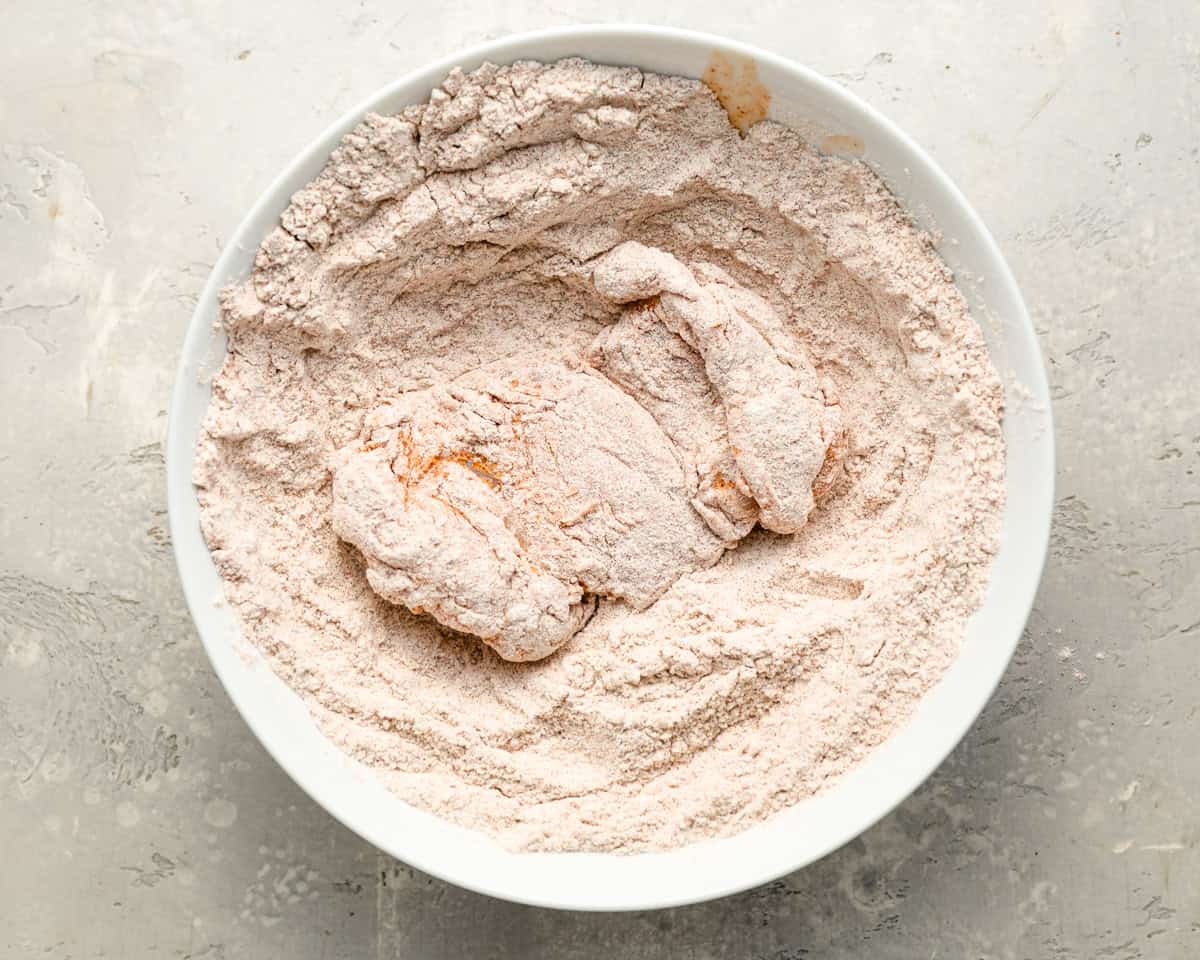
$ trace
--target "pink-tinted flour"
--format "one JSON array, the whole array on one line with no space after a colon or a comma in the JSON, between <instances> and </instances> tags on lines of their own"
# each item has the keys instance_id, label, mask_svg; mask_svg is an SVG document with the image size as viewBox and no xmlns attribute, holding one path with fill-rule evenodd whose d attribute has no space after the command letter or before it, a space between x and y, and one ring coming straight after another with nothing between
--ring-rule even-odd
<instances>
[{"instance_id":1,"label":"pink-tinted flour","mask_svg":"<svg viewBox=\"0 0 1200 960\"><path fill-rule=\"evenodd\" d=\"M408 801L522 849L631 851L664 848L740 830L827 786L897 728L951 661L985 588L1004 497L1000 383L949 271L866 165L817 153L787 128L765 121L739 136L709 90L697 82L573 60L453 73L429 100L394 117L371 116L346 137L319 178L299 193L261 249L251 278L222 298L230 352L215 382L195 467L204 533L244 631L305 700L325 732ZM532 663L505 662L478 640L381 598L367 581L365 556L333 531L334 472L350 451L371 447L369 416L413 394L479 383L480 370L567 370L564 381L645 359L608 331L639 323L637 337L660 337L659 327L598 292L591 273L601 256L631 239L769 304L745 315L778 360L816 375L840 408L839 464L799 532L783 535L756 528L709 565L692 563L647 607L606 596L558 652ZM690 471L709 433L722 438L723 420L688 439L678 403L702 403L708 386L650 379L631 390L666 432L641 449ZM438 578L443 600L454 564L413 566ZM616 407L608 393L589 413ZM671 478L654 495L676 496Z\"/></svg>"}]
</instances>

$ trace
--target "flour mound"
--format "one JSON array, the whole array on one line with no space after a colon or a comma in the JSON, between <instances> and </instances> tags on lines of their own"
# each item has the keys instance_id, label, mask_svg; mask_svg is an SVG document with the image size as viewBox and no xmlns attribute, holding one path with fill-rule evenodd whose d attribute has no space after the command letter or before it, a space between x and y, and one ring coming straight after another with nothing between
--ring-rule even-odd
<instances>
[{"instance_id":1,"label":"flour mound","mask_svg":"<svg viewBox=\"0 0 1200 960\"><path fill-rule=\"evenodd\" d=\"M362 121L291 204L260 248L252 274L221 297L229 347L195 453L202 529L244 633L304 699L324 731L407 801L522 850L660 850L741 830L826 787L899 727L952 660L986 586L1004 501L1000 387L978 328L936 251L865 164L821 154L784 126L762 121L740 135L710 91L694 80L569 60L453 71L426 103Z\"/></svg>"}]
</instances>

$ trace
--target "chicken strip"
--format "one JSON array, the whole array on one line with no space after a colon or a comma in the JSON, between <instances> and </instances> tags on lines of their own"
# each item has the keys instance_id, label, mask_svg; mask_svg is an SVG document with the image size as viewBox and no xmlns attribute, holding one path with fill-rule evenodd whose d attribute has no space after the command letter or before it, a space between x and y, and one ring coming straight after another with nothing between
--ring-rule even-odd
<instances>
[{"instance_id":1,"label":"chicken strip","mask_svg":"<svg viewBox=\"0 0 1200 960\"><path fill-rule=\"evenodd\" d=\"M587 361L628 393L651 414L681 452L688 467L692 505L714 533L731 546L741 539L759 522L759 507L746 488L730 447L724 408L706 377L703 360L697 352L664 324L652 306L626 308L620 320L600 333L587 352Z\"/></svg>"},{"instance_id":2,"label":"chicken strip","mask_svg":"<svg viewBox=\"0 0 1200 960\"><path fill-rule=\"evenodd\" d=\"M837 406L827 402L811 364L799 359L786 364L760 330L772 309L766 302L743 289L719 269L705 265L692 270L667 252L629 240L598 258L591 278L598 293L618 303L637 303L692 348L703 362L704 374L723 408L729 447L740 476L733 478L734 485L757 503L761 525L778 533L795 533L804 526L815 503L813 488L841 431ZM714 459L701 451L697 461L699 470L715 471ZM599 345L600 354L610 356L615 352L603 342ZM653 377L642 381L641 388L652 387Z\"/></svg>"}]
</instances>

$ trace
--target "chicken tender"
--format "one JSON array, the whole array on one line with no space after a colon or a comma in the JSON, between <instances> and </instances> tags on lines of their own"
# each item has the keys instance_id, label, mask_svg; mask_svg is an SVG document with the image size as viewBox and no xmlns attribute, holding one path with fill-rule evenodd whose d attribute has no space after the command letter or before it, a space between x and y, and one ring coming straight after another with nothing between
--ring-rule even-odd
<instances>
[{"instance_id":1,"label":"chicken tender","mask_svg":"<svg viewBox=\"0 0 1200 960\"><path fill-rule=\"evenodd\" d=\"M635 302L693 349L703 364L703 373L723 409L726 437L736 471L730 471L728 461L713 453L712 436L719 434L711 405L693 403L697 434L689 449L708 491L725 481L757 502L759 523L777 533L794 533L803 528L815 504L813 486L840 434L839 409L825 397L813 368L800 357L786 363L760 331L772 310L767 302L743 289L719 269L705 265L693 271L667 252L629 240L602 256L594 266L593 281L599 293L619 303ZM623 372L610 374L640 398L665 396L669 408L675 398L661 392L658 381L689 379L676 371L665 376L657 366L622 364ZM740 502L727 504L709 495L717 513L731 522L726 528L718 518L713 528L736 532L745 524L732 521L744 507ZM608 358L620 358L619 331L609 331L598 343L604 370L615 365ZM694 428L687 418L654 410L668 433L678 434Z\"/></svg>"}]
</instances>

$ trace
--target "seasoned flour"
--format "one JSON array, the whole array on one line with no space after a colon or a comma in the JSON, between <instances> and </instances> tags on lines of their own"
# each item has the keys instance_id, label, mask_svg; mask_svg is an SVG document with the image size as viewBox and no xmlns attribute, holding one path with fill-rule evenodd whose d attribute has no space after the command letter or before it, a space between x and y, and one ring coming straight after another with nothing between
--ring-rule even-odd
<instances>
[{"instance_id":1,"label":"seasoned flour","mask_svg":"<svg viewBox=\"0 0 1200 960\"><path fill-rule=\"evenodd\" d=\"M222 297L229 347L198 446L195 471L204 533L244 631L307 702L324 731L408 801L522 849L640 851L733 833L823 788L891 734L952 660L985 587L1003 505L1002 389L949 271L867 166L818 153L787 128L765 121L740 136L710 91L695 81L569 60L452 73L426 104L367 119L346 137L318 179L295 195L246 282Z\"/></svg>"}]
</instances>

